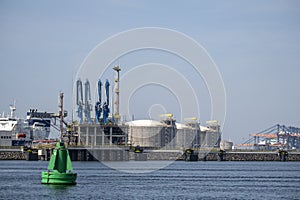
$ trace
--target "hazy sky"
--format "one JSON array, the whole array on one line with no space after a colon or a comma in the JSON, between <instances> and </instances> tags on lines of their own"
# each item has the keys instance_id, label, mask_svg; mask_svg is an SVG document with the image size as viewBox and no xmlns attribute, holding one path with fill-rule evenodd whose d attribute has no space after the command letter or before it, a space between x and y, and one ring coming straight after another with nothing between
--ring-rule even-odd
<instances>
[{"instance_id":1,"label":"hazy sky","mask_svg":"<svg viewBox=\"0 0 300 200\"><path fill-rule=\"evenodd\" d=\"M0 0L0 61L1 71L0 86L1 90L0 101L0 111L9 111L8 106L15 98L17 102L17 116L24 117L27 109L34 108L45 111L57 111L57 102L59 90L65 93L66 108L71 112L72 104L72 87L76 73L84 59L95 46L110 36L129 29L143 27L161 27L176 30L193 38L206 49L220 70L225 85L227 98L227 114L223 133L224 138L239 142L245 141L250 133L257 132L278 123L300 127L299 115L300 111L299 75L300 69L300 1L160 1L22 1ZM125 58L118 61L122 65L143 64L143 61L150 62L157 61L158 53L144 52L150 59L143 60L139 54L129 55ZM203 100L200 106L200 120L203 125L209 117L210 109L208 91L203 91ZM200 98L205 84L201 83L195 87ZM164 93L161 88L156 90L160 96ZM187 74L193 84L193 74ZM142 101L139 95L136 100ZM163 104L167 98L162 98Z\"/></svg>"}]
</instances>

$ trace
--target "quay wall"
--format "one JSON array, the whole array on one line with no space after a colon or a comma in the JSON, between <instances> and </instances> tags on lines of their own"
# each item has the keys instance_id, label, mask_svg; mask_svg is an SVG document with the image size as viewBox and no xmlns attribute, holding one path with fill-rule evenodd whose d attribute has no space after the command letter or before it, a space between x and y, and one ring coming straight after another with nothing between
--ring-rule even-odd
<instances>
[{"instance_id":1,"label":"quay wall","mask_svg":"<svg viewBox=\"0 0 300 200\"><path fill-rule=\"evenodd\" d=\"M24 160L26 159L26 155L23 153L19 151L0 151L0 160Z\"/></svg>"},{"instance_id":2,"label":"quay wall","mask_svg":"<svg viewBox=\"0 0 300 200\"><path fill-rule=\"evenodd\" d=\"M72 161L118 161L141 160L184 160L184 154L179 151L158 151L139 153L135 153L127 150L119 149L106 149L88 150L83 148L81 149L69 149L69 153ZM223 161L280 161L279 155L275 152L226 152L223 158ZM33 153L24 152L18 151L14 151L7 149L9 150L0 150L0 160L49 160L51 155L51 149L43 150L43 155L37 155ZM212 152L206 153L200 152L196 152L199 161L217 161L219 157L217 152ZM300 161L300 152L289 152L287 157L287 161Z\"/></svg>"},{"instance_id":3,"label":"quay wall","mask_svg":"<svg viewBox=\"0 0 300 200\"><path fill-rule=\"evenodd\" d=\"M224 161L280 161L280 159L279 155L275 152L228 152L224 157ZM209 153L205 156L199 154L199 160L206 161L217 161L218 159L218 154L216 153ZM300 161L300 153L289 153L287 159L287 161Z\"/></svg>"}]
</instances>

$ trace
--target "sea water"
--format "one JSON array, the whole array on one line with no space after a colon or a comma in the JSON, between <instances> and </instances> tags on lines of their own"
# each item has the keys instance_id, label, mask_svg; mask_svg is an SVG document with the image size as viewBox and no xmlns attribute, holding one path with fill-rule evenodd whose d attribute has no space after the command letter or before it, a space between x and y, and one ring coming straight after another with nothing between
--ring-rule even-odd
<instances>
[{"instance_id":1,"label":"sea water","mask_svg":"<svg viewBox=\"0 0 300 200\"><path fill-rule=\"evenodd\" d=\"M77 185L73 186L63 186L43 185L40 183L41 179L41 172L47 169L48 162L44 161L0 161L0 199L86 199L300 199L300 162L201 162L192 162L176 161L165 167L158 170L154 167L152 171L147 173L139 173L143 170L137 168L133 173L124 172L129 162L114 162L113 166L119 166L119 171L106 166L98 162L73 162L74 171L78 173ZM140 166L141 164L145 166L156 166L165 161L129 161L130 166Z\"/></svg>"}]
</instances>

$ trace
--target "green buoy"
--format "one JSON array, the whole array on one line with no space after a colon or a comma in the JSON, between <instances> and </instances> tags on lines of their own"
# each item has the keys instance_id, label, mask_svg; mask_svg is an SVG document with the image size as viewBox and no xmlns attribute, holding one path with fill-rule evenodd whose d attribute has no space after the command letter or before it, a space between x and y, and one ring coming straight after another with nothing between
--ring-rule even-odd
<instances>
[{"instance_id":1,"label":"green buoy","mask_svg":"<svg viewBox=\"0 0 300 200\"><path fill-rule=\"evenodd\" d=\"M41 183L44 184L58 184L71 185L75 185L76 183L77 173L73 173L72 170L73 170L71 160L68 151L65 146L63 142L57 142L56 147L53 151L48 167L48 171L44 172L41 173L42 179Z\"/></svg>"},{"instance_id":2,"label":"green buoy","mask_svg":"<svg viewBox=\"0 0 300 200\"><path fill-rule=\"evenodd\" d=\"M57 143L55 148L50 159L48 167L48 171L44 172L41 173L41 179L42 177L41 183L44 184L54 184L71 185L75 185L76 183L77 173L73 173L72 170L73 170L71 161L68 150L65 145L62 141L63 123L64 114L63 109L63 93L60 93L60 106L59 104L60 110L60 142Z\"/></svg>"}]
</instances>

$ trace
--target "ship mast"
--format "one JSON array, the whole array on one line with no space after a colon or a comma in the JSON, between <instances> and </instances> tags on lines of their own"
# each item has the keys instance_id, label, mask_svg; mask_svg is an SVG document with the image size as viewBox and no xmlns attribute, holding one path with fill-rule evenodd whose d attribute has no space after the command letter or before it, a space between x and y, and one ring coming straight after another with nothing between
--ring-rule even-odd
<instances>
[{"instance_id":1,"label":"ship mast","mask_svg":"<svg viewBox=\"0 0 300 200\"><path fill-rule=\"evenodd\" d=\"M16 102L15 99L12 105L10 105L10 118L14 118L14 113L16 109L16 105L15 107Z\"/></svg>"}]
</instances>

